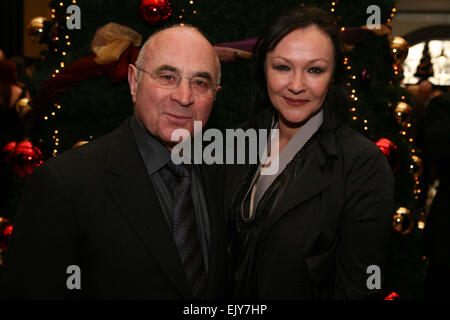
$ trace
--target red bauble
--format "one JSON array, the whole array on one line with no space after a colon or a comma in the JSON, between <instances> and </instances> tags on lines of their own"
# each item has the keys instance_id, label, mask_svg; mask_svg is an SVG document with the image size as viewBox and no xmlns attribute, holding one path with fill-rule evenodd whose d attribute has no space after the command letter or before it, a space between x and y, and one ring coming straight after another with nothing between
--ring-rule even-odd
<instances>
[{"instance_id":1,"label":"red bauble","mask_svg":"<svg viewBox=\"0 0 450 320\"><path fill-rule=\"evenodd\" d=\"M394 173L398 170L399 164L399 154L398 147L391 141L385 138L380 138L376 143L376 144L380 149L386 157L393 173Z\"/></svg>"},{"instance_id":2,"label":"red bauble","mask_svg":"<svg viewBox=\"0 0 450 320\"><path fill-rule=\"evenodd\" d=\"M399 300L400 298L399 294L396 293L396 292L392 292L388 294L384 299L385 300Z\"/></svg>"},{"instance_id":3,"label":"red bauble","mask_svg":"<svg viewBox=\"0 0 450 320\"><path fill-rule=\"evenodd\" d=\"M8 247L8 241L11 236L13 228L13 226L10 221L10 220L0 217L0 249L4 252L6 252Z\"/></svg>"},{"instance_id":4,"label":"red bauble","mask_svg":"<svg viewBox=\"0 0 450 320\"><path fill-rule=\"evenodd\" d=\"M140 18L150 24L154 25L162 23L171 15L171 4L166 0L142 0L139 9L139 14Z\"/></svg>"},{"instance_id":5,"label":"red bauble","mask_svg":"<svg viewBox=\"0 0 450 320\"><path fill-rule=\"evenodd\" d=\"M4 157L6 163L9 163L11 161L15 154L15 151L17 143L14 141L7 143L3 148L2 150Z\"/></svg>"},{"instance_id":6,"label":"red bauble","mask_svg":"<svg viewBox=\"0 0 450 320\"><path fill-rule=\"evenodd\" d=\"M24 178L28 177L32 172L35 168L43 163L43 156L41 151L37 147L33 145L31 141L25 140L17 144L15 151L13 162L13 170L19 177Z\"/></svg>"}]
</instances>

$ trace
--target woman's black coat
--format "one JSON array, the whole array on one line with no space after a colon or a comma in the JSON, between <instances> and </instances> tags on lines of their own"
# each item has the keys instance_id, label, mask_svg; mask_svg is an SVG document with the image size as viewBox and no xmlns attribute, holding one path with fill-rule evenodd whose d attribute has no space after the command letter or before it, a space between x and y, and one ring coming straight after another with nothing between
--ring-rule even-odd
<instances>
[{"instance_id":1,"label":"woman's black coat","mask_svg":"<svg viewBox=\"0 0 450 320\"><path fill-rule=\"evenodd\" d=\"M298 172L294 172L290 185L272 206L272 213L258 237L258 244L253 257L251 274L254 290L250 295L243 298L270 299L363 299L379 297L383 289L381 281L386 272L385 263L390 238L393 210L394 177L384 155L374 143L341 122L328 107L324 107L324 122L318 133L317 143ZM237 220L237 214L243 194L247 189L255 168L251 165L228 166L225 200L232 220ZM266 109L244 128L269 128L272 116L272 110ZM230 256L236 260L235 243L229 246Z\"/></svg>"}]
</instances>

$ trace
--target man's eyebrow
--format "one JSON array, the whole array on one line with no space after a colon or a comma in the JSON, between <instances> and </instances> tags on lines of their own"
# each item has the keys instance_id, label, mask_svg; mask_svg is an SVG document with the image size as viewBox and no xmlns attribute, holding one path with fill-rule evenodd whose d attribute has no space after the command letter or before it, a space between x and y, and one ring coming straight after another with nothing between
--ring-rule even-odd
<instances>
[{"instance_id":1,"label":"man's eyebrow","mask_svg":"<svg viewBox=\"0 0 450 320\"><path fill-rule=\"evenodd\" d=\"M163 65L159 67L156 70L156 72L168 71L176 73L180 73L180 70L175 67L168 65Z\"/></svg>"},{"instance_id":2,"label":"man's eyebrow","mask_svg":"<svg viewBox=\"0 0 450 320\"><path fill-rule=\"evenodd\" d=\"M198 72L194 73L193 77L199 77L204 78L210 81L212 81L212 77L210 73L205 71L203 72Z\"/></svg>"},{"instance_id":3,"label":"man's eyebrow","mask_svg":"<svg viewBox=\"0 0 450 320\"><path fill-rule=\"evenodd\" d=\"M168 65L162 65L156 69L156 73L164 71L169 71L175 73L181 74L181 72L178 68ZM193 77L199 77L204 78L210 81L212 81L212 77L210 73L206 71L201 71L199 72L195 72L193 75Z\"/></svg>"}]
</instances>

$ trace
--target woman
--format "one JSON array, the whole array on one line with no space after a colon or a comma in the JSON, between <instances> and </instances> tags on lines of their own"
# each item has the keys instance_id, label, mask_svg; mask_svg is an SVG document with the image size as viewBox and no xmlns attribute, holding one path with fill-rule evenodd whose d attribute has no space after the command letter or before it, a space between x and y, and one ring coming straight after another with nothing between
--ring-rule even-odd
<instances>
[{"instance_id":1,"label":"woman","mask_svg":"<svg viewBox=\"0 0 450 320\"><path fill-rule=\"evenodd\" d=\"M257 69L253 97L253 107L263 110L250 120L246 128L279 128L279 169L276 175L260 175L261 165L234 167L227 180L232 204L231 211L236 227L236 233L230 247L234 261L236 298L261 299L359 299L380 296L379 273L372 276L374 265L380 268L382 278L385 272L383 263L387 252L393 208L393 176L384 156L374 143L343 124L336 115L345 104L342 56L337 30L330 15L318 8L302 7L282 13L271 22L255 47ZM276 149L270 153L276 155Z\"/></svg>"}]
</instances>

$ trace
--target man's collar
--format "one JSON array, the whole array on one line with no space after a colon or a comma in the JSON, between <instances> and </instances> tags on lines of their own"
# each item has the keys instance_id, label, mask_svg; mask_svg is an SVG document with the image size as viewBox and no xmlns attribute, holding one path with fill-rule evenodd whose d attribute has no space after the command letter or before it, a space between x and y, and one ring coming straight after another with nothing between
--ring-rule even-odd
<instances>
[{"instance_id":1,"label":"man's collar","mask_svg":"<svg viewBox=\"0 0 450 320\"><path fill-rule=\"evenodd\" d=\"M163 167L169 162L171 161L171 154L169 150L142 125L135 115L133 115L130 122L130 126L132 133L134 137L140 153L145 164L149 175L151 175Z\"/></svg>"}]
</instances>

